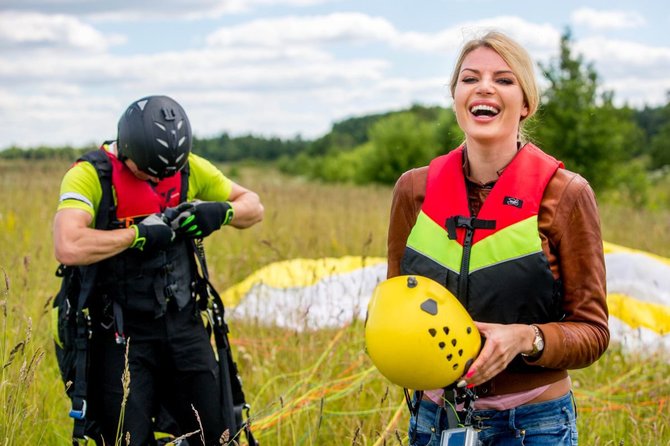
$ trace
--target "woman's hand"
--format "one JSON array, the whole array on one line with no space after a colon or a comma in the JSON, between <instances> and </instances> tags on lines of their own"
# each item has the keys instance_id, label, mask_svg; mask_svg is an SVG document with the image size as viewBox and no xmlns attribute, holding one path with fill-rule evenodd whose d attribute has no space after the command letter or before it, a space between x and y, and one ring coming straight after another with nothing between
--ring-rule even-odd
<instances>
[{"instance_id":1,"label":"woman's hand","mask_svg":"<svg viewBox=\"0 0 670 446\"><path fill-rule=\"evenodd\" d=\"M519 353L531 350L534 333L531 325L517 324L511 324L507 325L490 323L474 322L482 336L486 338L482 349L464 377L458 384L459 388L467 385L469 387L480 385L491 379L501 372Z\"/></svg>"}]
</instances>

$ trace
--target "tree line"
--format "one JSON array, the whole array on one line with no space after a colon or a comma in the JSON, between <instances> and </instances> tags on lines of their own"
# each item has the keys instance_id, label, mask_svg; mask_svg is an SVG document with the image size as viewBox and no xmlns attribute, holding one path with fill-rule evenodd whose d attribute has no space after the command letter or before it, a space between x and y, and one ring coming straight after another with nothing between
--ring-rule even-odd
<instances>
[{"instance_id":1,"label":"tree line","mask_svg":"<svg viewBox=\"0 0 670 446\"><path fill-rule=\"evenodd\" d=\"M548 84L542 95L541 108L526 126L530 140L588 179L596 191L617 190L634 203L645 204L650 182L659 177L667 178L670 167L670 91L664 106L635 109L628 106L614 106L614 92L601 90L599 77L592 65L573 53L570 30L566 30L561 39L558 57L539 67ZM403 171L426 164L434 157L458 146L463 139L452 109L416 104L404 110L354 117L335 123L330 132L315 140L270 138L252 135L233 137L226 133L214 138L194 138L194 152L216 162L262 161L275 163L283 172L325 181L340 182L393 184ZM13 147L0 152L0 158L26 158L30 159L57 158L73 159L93 147L40 147L27 150Z\"/></svg>"}]
</instances>

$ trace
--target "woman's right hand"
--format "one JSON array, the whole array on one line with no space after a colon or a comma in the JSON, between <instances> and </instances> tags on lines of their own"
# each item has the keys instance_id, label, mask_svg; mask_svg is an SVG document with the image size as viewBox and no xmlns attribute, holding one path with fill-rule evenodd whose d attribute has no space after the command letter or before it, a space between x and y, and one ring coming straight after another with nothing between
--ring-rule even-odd
<instances>
[{"instance_id":1,"label":"woman's right hand","mask_svg":"<svg viewBox=\"0 0 670 446\"><path fill-rule=\"evenodd\" d=\"M458 384L461 388L466 385L470 387L480 385L488 381L504 370L515 357L522 352L526 352L532 349L532 340L534 336L534 331L530 325L520 324L502 324L475 322L476 327L485 339L482 349L464 377Z\"/></svg>"}]
</instances>

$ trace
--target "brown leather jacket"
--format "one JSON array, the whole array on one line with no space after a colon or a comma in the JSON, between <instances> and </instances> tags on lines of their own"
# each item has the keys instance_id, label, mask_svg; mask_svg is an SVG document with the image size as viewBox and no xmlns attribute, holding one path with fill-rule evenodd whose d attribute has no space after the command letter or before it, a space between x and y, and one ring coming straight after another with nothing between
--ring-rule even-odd
<instances>
[{"instance_id":1,"label":"brown leather jacket","mask_svg":"<svg viewBox=\"0 0 670 446\"><path fill-rule=\"evenodd\" d=\"M594 194L586 180L577 174L560 168L549 182L540 206L538 224L543 249L555 277L560 278L563 284L563 307L566 317L559 322L537 324L544 336L545 344L543 354L532 364L544 367L541 373L515 374L505 371L477 389L481 397L527 390L555 382L567 376L567 370L586 367L596 361L606 349L609 343L608 312L606 301L605 266L599 216ZM393 192L388 238L388 278L400 275L400 264L409 234L415 222L424 200L428 166L409 170L399 178ZM481 186L468 182L468 192L472 211L476 213L490 191L490 186Z\"/></svg>"}]
</instances>

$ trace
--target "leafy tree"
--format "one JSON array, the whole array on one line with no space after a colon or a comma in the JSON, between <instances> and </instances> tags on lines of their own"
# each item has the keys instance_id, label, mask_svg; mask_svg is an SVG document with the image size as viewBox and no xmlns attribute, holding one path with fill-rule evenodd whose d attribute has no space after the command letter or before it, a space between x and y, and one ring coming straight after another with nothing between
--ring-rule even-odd
<instances>
[{"instance_id":1,"label":"leafy tree","mask_svg":"<svg viewBox=\"0 0 670 446\"><path fill-rule=\"evenodd\" d=\"M223 133L217 137L208 139L194 138L194 153L201 155L213 161L238 161L251 159L265 161L274 161L285 155L291 156L305 150L308 143L302 140L299 136L293 139L285 140L276 137L268 138L255 136L251 134L232 138L227 133Z\"/></svg>"},{"instance_id":2,"label":"leafy tree","mask_svg":"<svg viewBox=\"0 0 670 446\"><path fill-rule=\"evenodd\" d=\"M651 160L650 167L654 169L670 168L670 92L668 92L668 102L663 108L659 109L658 115L660 119L660 123L655 134L651 137L649 153Z\"/></svg>"},{"instance_id":3,"label":"leafy tree","mask_svg":"<svg viewBox=\"0 0 670 446\"><path fill-rule=\"evenodd\" d=\"M360 145L368 141L368 131L371 125L384 117L383 113L351 118L335 123L329 133L313 141L306 149L308 154L315 156L320 156L342 151L351 150Z\"/></svg>"},{"instance_id":4,"label":"leafy tree","mask_svg":"<svg viewBox=\"0 0 670 446\"><path fill-rule=\"evenodd\" d=\"M653 107L645 106L643 109L635 110L634 115L637 125L642 129L646 136L647 143L653 136L657 134L660 128L665 123L663 113L665 107L662 106L658 107ZM670 92L668 92L668 100L670 103Z\"/></svg>"},{"instance_id":5,"label":"leafy tree","mask_svg":"<svg viewBox=\"0 0 670 446\"><path fill-rule=\"evenodd\" d=\"M579 172L590 182L595 189L603 189L617 185L616 181L621 179L620 175L614 175L615 171L625 168L625 163L631 160L634 149L642 137L642 133L635 123L632 110L626 107L618 108L613 105L613 94L607 91L599 93L598 75L591 64L585 64L582 57L573 55L571 48L571 35L568 29L561 38L559 59L548 66L540 66L551 86L544 92L543 105L539 112L540 124L535 127L535 136L542 148L563 161L569 169Z\"/></svg>"},{"instance_id":6,"label":"leafy tree","mask_svg":"<svg viewBox=\"0 0 670 446\"><path fill-rule=\"evenodd\" d=\"M439 152L436 123L422 120L417 114L409 112L392 115L376 123L370 130L370 141L374 149L364 161L364 172L363 177L370 181L389 184L393 184L401 173L414 167L425 165Z\"/></svg>"},{"instance_id":7,"label":"leafy tree","mask_svg":"<svg viewBox=\"0 0 670 446\"><path fill-rule=\"evenodd\" d=\"M397 114L401 114L409 112L417 115L421 120L430 121L436 121L444 110L435 106L429 107L418 104L414 104L408 109L361 116L346 119L334 124L331 131L325 135L311 142L306 149L308 154L318 156L332 154L338 152L357 149L360 145L369 141L369 131L376 123L389 117Z\"/></svg>"},{"instance_id":8,"label":"leafy tree","mask_svg":"<svg viewBox=\"0 0 670 446\"><path fill-rule=\"evenodd\" d=\"M1 151L0 152L0 158L5 159L24 159L31 160L54 159L70 160L73 161L86 152L98 148L93 146L89 146L82 148L74 148L70 146L58 147L52 147L42 146L26 149L13 146Z\"/></svg>"},{"instance_id":9,"label":"leafy tree","mask_svg":"<svg viewBox=\"0 0 670 446\"><path fill-rule=\"evenodd\" d=\"M461 145L464 140L464 134L458 124L454 113L452 109L442 109L440 113L436 118L437 124L437 137L438 145L445 153Z\"/></svg>"}]
</instances>

